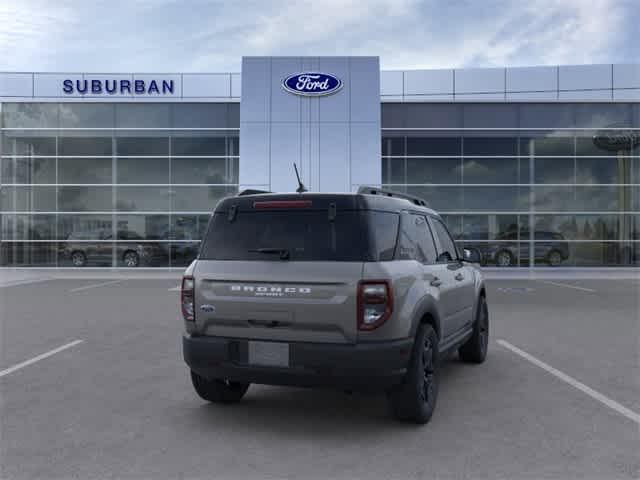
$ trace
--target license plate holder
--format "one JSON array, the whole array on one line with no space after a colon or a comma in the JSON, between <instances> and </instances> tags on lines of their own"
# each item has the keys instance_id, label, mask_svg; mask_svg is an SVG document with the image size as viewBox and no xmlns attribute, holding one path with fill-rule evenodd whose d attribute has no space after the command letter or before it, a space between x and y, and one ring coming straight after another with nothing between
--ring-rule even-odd
<instances>
[{"instance_id":1,"label":"license plate holder","mask_svg":"<svg viewBox=\"0 0 640 480\"><path fill-rule=\"evenodd\" d=\"M280 367L289 367L289 344L281 342L249 341L248 344L248 363L252 365Z\"/></svg>"}]
</instances>

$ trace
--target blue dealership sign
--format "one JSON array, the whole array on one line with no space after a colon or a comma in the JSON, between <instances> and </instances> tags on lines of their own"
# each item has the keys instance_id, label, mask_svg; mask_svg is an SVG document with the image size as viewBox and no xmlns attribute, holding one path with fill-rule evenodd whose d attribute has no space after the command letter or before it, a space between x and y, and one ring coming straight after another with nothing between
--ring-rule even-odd
<instances>
[{"instance_id":1,"label":"blue dealership sign","mask_svg":"<svg viewBox=\"0 0 640 480\"><path fill-rule=\"evenodd\" d=\"M171 96L175 94L175 84L173 79L167 78L150 79L145 78L67 78L62 80L62 90L65 95L95 96L110 95L116 96L123 95L134 95L138 96L143 95Z\"/></svg>"},{"instance_id":2,"label":"blue dealership sign","mask_svg":"<svg viewBox=\"0 0 640 480\"><path fill-rule=\"evenodd\" d=\"M291 75L285 78L282 82L282 87L287 91L293 94L307 96L318 96L329 95L335 93L341 89L343 85L342 81L337 77L328 73L314 72L304 72Z\"/></svg>"}]
</instances>

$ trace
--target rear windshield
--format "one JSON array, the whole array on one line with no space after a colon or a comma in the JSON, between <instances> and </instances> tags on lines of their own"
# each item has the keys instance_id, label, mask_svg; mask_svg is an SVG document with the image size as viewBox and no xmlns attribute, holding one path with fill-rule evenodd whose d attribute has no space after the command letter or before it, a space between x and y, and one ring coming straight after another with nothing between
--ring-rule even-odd
<instances>
[{"instance_id":1,"label":"rear windshield","mask_svg":"<svg viewBox=\"0 0 640 480\"><path fill-rule=\"evenodd\" d=\"M334 220L330 222L327 210L289 210L285 211L251 212L239 212L233 221L229 221L227 213L216 213L211 219L208 230L201 247L200 258L206 260L248 260L263 261L267 260L280 261L284 260L299 261L378 261L380 254L380 247L373 242L365 232L369 231L373 212L345 211L338 211Z\"/></svg>"}]
</instances>

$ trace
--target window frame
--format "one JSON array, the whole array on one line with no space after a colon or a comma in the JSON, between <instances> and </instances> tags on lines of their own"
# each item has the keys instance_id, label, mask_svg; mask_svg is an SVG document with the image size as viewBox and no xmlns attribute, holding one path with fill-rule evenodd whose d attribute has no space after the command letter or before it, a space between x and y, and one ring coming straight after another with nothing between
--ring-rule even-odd
<instances>
[{"instance_id":1,"label":"window frame","mask_svg":"<svg viewBox=\"0 0 640 480\"><path fill-rule=\"evenodd\" d=\"M432 215L428 215L427 217L436 246L436 264L453 264L451 263L459 264L461 260L459 251L456 243L448 229L445 223L440 219ZM435 228L435 222L440 222L445 231L453 245L455 252L456 257L451 259L450 261L445 262L437 260L444 251L438 234Z\"/></svg>"},{"instance_id":2,"label":"window frame","mask_svg":"<svg viewBox=\"0 0 640 480\"><path fill-rule=\"evenodd\" d=\"M435 265L437 262L438 249L429 221L428 216L425 212L421 212L410 210L402 210L400 214L396 244L394 255L394 260L404 260L397 257L401 242L402 226L402 222L406 220L409 217L413 217L415 216L422 217L425 223L427 233L431 240L435 254L433 261L429 261L429 259L425 257L425 261L420 261L415 258L411 259L422 265ZM424 239L428 242L429 238Z\"/></svg>"}]
</instances>

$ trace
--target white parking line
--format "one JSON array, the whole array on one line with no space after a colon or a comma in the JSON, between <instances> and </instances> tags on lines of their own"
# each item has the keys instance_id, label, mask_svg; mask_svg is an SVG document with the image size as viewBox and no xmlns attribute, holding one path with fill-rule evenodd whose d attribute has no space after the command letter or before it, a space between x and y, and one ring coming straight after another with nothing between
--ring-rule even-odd
<instances>
[{"instance_id":1,"label":"white parking line","mask_svg":"<svg viewBox=\"0 0 640 480\"><path fill-rule=\"evenodd\" d=\"M53 278L36 278L34 279L26 279L13 281L3 282L5 283L0 283L0 288L4 288L22 285L30 284L35 283L39 283L47 281L54 280Z\"/></svg>"},{"instance_id":2,"label":"white parking line","mask_svg":"<svg viewBox=\"0 0 640 480\"><path fill-rule=\"evenodd\" d=\"M168 289L168 291L179 291L181 290L181 286L179 285L175 287L173 287Z\"/></svg>"},{"instance_id":3,"label":"white parking line","mask_svg":"<svg viewBox=\"0 0 640 480\"><path fill-rule=\"evenodd\" d=\"M592 292L596 292L596 290L588 288L578 286L574 285L555 282L549 281L544 281L540 280L541 284L542 283L558 286L569 288L571 288L583 291Z\"/></svg>"},{"instance_id":4,"label":"white parking line","mask_svg":"<svg viewBox=\"0 0 640 480\"><path fill-rule=\"evenodd\" d=\"M76 340L61 346L55 349L18 364L4 370L0 371L0 378L5 376L15 371L42 360L62 351L84 342L84 340Z\"/></svg>"},{"instance_id":5,"label":"white parking line","mask_svg":"<svg viewBox=\"0 0 640 480\"><path fill-rule=\"evenodd\" d=\"M594 390L577 380L547 364L515 346L504 340L500 339L496 343L518 355L570 385L595 399L622 415L639 424L640 424L640 414L637 413L625 407L617 402Z\"/></svg>"},{"instance_id":6,"label":"white parking line","mask_svg":"<svg viewBox=\"0 0 640 480\"><path fill-rule=\"evenodd\" d=\"M112 280L114 281L102 282L104 283L93 284L75 288L68 291L68 292L72 293L90 289L122 282L122 280Z\"/></svg>"}]
</instances>

